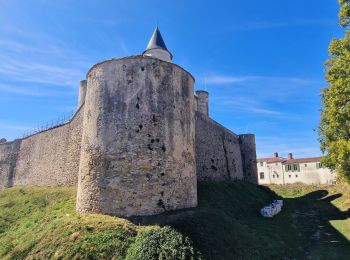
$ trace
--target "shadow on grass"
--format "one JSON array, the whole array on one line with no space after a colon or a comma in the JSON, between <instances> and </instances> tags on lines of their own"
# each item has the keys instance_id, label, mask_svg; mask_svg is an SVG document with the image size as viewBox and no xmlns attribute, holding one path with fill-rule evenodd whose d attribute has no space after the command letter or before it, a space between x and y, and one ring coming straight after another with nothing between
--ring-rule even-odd
<instances>
[{"instance_id":1,"label":"shadow on grass","mask_svg":"<svg viewBox=\"0 0 350 260\"><path fill-rule=\"evenodd\" d=\"M330 224L330 220L344 220L350 217L350 210L343 212L330 203L343 195L339 194L328 196L328 190L318 190L297 198L282 198L284 202L282 212L273 218L263 218L259 212L262 207L269 204L274 199L280 198L277 194L267 187L255 185L240 181L231 183L221 182L223 183L200 182L198 188L199 204L197 208L163 214L158 216L132 219L133 223L148 224L169 225L180 231L192 239L195 245L202 253L206 259L269 259L273 258L282 259L350 259L350 242L336 229Z\"/></svg>"}]
</instances>

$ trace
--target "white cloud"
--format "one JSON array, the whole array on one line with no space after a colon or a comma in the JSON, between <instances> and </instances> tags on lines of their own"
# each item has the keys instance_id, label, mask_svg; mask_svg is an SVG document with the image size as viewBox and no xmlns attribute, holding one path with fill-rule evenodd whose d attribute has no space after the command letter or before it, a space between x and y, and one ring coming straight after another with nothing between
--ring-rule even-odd
<instances>
[{"instance_id":1,"label":"white cloud","mask_svg":"<svg viewBox=\"0 0 350 260\"><path fill-rule=\"evenodd\" d=\"M47 88L46 86L36 87L25 85L26 86L21 85L17 85L14 83L8 84L4 84L0 83L0 93L7 93L26 96L38 97L64 95L71 95L76 94L72 91L57 91L51 88Z\"/></svg>"},{"instance_id":2,"label":"white cloud","mask_svg":"<svg viewBox=\"0 0 350 260\"><path fill-rule=\"evenodd\" d=\"M332 26L337 23L336 22L335 20L331 19L305 19L301 20L296 20L292 22L290 21L267 21L259 20L243 22L238 24L228 25L226 27L226 31L245 31L262 30L266 30L280 28L291 27L320 26L324 27L325 26Z\"/></svg>"},{"instance_id":3,"label":"white cloud","mask_svg":"<svg viewBox=\"0 0 350 260\"><path fill-rule=\"evenodd\" d=\"M69 67L59 66L50 64L40 63L25 60L17 59L13 59L1 56L0 57L1 61L0 64L0 74L4 78L14 81L32 82L37 83L53 85L57 85L74 87L78 85L80 79L84 76L84 72L81 70Z\"/></svg>"},{"instance_id":4,"label":"white cloud","mask_svg":"<svg viewBox=\"0 0 350 260\"><path fill-rule=\"evenodd\" d=\"M49 91L37 88L25 87L19 87L2 84L0 84L0 93L8 93L21 95L30 96L45 96L50 95L50 93Z\"/></svg>"},{"instance_id":5,"label":"white cloud","mask_svg":"<svg viewBox=\"0 0 350 260\"><path fill-rule=\"evenodd\" d=\"M318 80L309 79L294 77L286 77L264 76L240 76L220 75L212 75L210 76L201 77L199 81L203 84L214 85L222 85L238 83L259 82L271 83L275 84L279 84L282 86L286 84L305 85L315 84L319 84L321 82Z\"/></svg>"},{"instance_id":6,"label":"white cloud","mask_svg":"<svg viewBox=\"0 0 350 260\"><path fill-rule=\"evenodd\" d=\"M289 136L256 136L257 152L257 157L272 157L274 152L279 152L279 156L286 157L288 153L293 153L294 157L307 157L320 156L321 152L316 137L308 135L302 135L296 136L291 135Z\"/></svg>"},{"instance_id":7,"label":"white cloud","mask_svg":"<svg viewBox=\"0 0 350 260\"><path fill-rule=\"evenodd\" d=\"M299 118L296 115L288 114L278 110L269 108L262 103L256 99L252 99L251 97L241 96L231 96L228 95L224 96L217 96L211 97L211 101L215 108L218 109L223 108L221 109L225 111L234 110L239 110L255 114L275 117L282 118L295 119Z\"/></svg>"},{"instance_id":8,"label":"white cloud","mask_svg":"<svg viewBox=\"0 0 350 260\"><path fill-rule=\"evenodd\" d=\"M24 131L28 129L29 127L27 125L19 124L21 123L9 122L0 122L0 129L3 130L9 130L20 131Z\"/></svg>"},{"instance_id":9,"label":"white cloud","mask_svg":"<svg viewBox=\"0 0 350 260\"><path fill-rule=\"evenodd\" d=\"M0 73L1 77L9 81L14 81L31 82L59 86L77 86L80 80L85 77L85 73L91 64L84 56L66 46L64 42L49 35L41 33L24 31L18 28L13 28L13 33L9 32L4 32L0 40Z\"/></svg>"},{"instance_id":10,"label":"white cloud","mask_svg":"<svg viewBox=\"0 0 350 260\"><path fill-rule=\"evenodd\" d=\"M216 76L212 76L204 77L200 79L201 83L205 84L214 85L220 85L229 84L246 81L251 77L228 76L220 75L214 75Z\"/></svg>"},{"instance_id":11,"label":"white cloud","mask_svg":"<svg viewBox=\"0 0 350 260\"><path fill-rule=\"evenodd\" d=\"M199 81L199 86L204 88L214 95L210 96L215 99L215 95L220 95L219 98L222 97L226 99L231 98L230 102L241 103L236 105L238 108L241 104L247 110L249 105L254 105L250 107L255 107L261 111L259 112L268 114L270 112L265 110L271 110L271 104L285 104L289 106L291 105L302 104L311 100L319 100L319 96L321 89L326 83L321 79L315 79L295 77L264 76L254 75L243 76L227 75L215 75L211 76L201 77ZM276 110L274 114L280 114ZM220 106L220 102L215 104ZM228 105L235 105L233 104L225 103Z\"/></svg>"}]
</instances>

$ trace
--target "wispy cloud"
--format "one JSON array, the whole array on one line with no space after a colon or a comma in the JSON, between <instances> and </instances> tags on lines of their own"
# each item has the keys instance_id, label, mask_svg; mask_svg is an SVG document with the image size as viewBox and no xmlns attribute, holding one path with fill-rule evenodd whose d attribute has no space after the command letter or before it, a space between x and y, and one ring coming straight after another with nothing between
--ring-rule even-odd
<instances>
[{"instance_id":1,"label":"wispy cloud","mask_svg":"<svg viewBox=\"0 0 350 260\"><path fill-rule=\"evenodd\" d=\"M18 131L22 132L28 129L29 129L29 127L28 125L24 125L20 123L12 122L0 122L0 129L3 130L9 130Z\"/></svg>"},{"instance_id":2,"label":"wispy cloud","mask_svg":"<svg viewBox=\"0 0 350 260\"><path fill-rule=\"evenodd\" d=\"M249 111L259 114L268 115L281 116L286 114L282 113L279 111L268 109L261 108L257 107L250 107L246 110Z\"/></svg>"},{"instance_id":3,"label":"wispy cloud","mask_svg":"<svg viewBox=\"0 0 350 260\"><path fill-rule=\"evenodd\" d=\"M271 157L274 152L279 152L280 156L286 157L289 152L293 153L295 157L305 157L320 156L321 152L319 148L319 145L316 138L309 135L303 135L301 134L297 136L296 135L284 136L256 136L257 148L257 157Z\"/></svg>"},{"instance_id":4,"label":"wispy cloud","mask_svg":"<svg viewBox=\"0 0 350 260\"><path fill-rule=\"evenodd\" d=\"M252 78L251 77L235 76L229 76L217 75L213 75L215 76L202 77L200 80L203 84L216 85L233 84L231 83L243 82L248 80Z\"/></svg>"},{"instance_id":5,"label":"wispy cloud","mask_svg":"<svg viewBox=\"0 0 350 260\"><path fill-rule=\"evenodd\" d=\"M0 83L0 93L6 93L25 96L40 97L54 96L61 95L59 96L66 95L73 95L75 91L56 91L58 90L52 88L48 88L45 86L35 87L27 85L18 85L15 83L8 84L4 84Z\"/></svg>"},{"instance_id":6,"label":"wispy cloud","mask_svg":"<svg viewBox=\"0 0 350 260\"><path fill-rule=\"evenodd\" d=\"M229 31L245 31L262 30L266 30L279 28L309 26L316 26L320 27L331 26L335 24L337 22L333 19L329 19L324 18L320 19L303 19L291 21L265 21L261 20L241 22L242 23L227 26L226 30Z\"/></svg>"},{"instance_id":7,"label":"wispy cloud","mask_svg":"<svg viewBox=\"0 0 350 260\"><path fill-rule=\"evenodd\" d=\"M213 93L220 93L220 96L231 97L235 101L241 97L245 98L249 105L253 96L260 102L266 102L279 103L290 102L291 98L293 99L293 104L306 101L311 98L314 100L321 94L321 88L325 85L323 79L316 79L293 77L267 76L253 75L231 75L209 74L209 76L203 76L199 78L199 84Z\"/></svg>"},{"instance_id":8,"label":"wispy cloud","mask_svg":"<svg viewBox=\"0 0 350 260\"><path fill-rule=\"evenodd\" d=\"M73 68L29 61L28 60L14 59L6 57L0 55L0 59L3 61L0 64L0 74L4 78L15 81L19 81L30 82L53 85L69 86L74 87L84 75L83 71Z\"/></svg>"},{"instance_id":9,"label":"wispy cloud","mask_svg":"<svg viewBox=\"0 0 350 260\"><path fill-rule=\"evenodd\" d=\"M213 75L209 76L205 76L200 78L200 82L203 84L214 85L224 85L236 83L240 83L258 81L265 81L274 82L280 84L286 83L291 84L305 85L317 83L321 82L319 80L309 79L294 77L286 77L264 76L239 76L219 75Z\"/></svg>"},{"instance_id":10,"label":"wispy cloud","mask_svg":"<svg viewBox=\"0 0 350 260\"><path fill-rule=\"evenodd\" d=\"M5 33L0 40L0 74L3 79L20 82L30 82L50 85L75 87L78 83L80 79L84 77L85 72L91 63L87 61L84 56L66 46L60 39L56 39L49 35L41 33L30 33L17 29L13 31L20 32L17 34Z\"/></svg>"},{"instance_id":11,"label":"wispy cloud","mask_svg":"<svg viewBox=\"0 0 350 260\"><path fill-rule=\"evenodd\" d=\"M50 95L50 92L46 90L36 88L26 87L19 87L2 84L0 84L0 92L4 93L8 93L21 95L30 96L45 96Z\"/></svg>"},{"instance_id":12,"label":"wispy cloud","mask_svg":"<svg viewBox=\"0 0 350 260\"><path fill-rule=\"evenodd\" d=\"M212 98L213 103L218 107L222 107L226 110L230 110L235 109L242 110L247 112L251 112L256 114L260 114L270 116L286 116L286 114L276 110L266 108L261 105L257 100L252 100L251 98L243 97L239 97L217 96Z\"/></svg>"},{"instance_id":13,"label":"wispy cloud","mask_svg":"<svg viewBox=\"0 0 350 260\"><path fill-rule=\"evenodd\" d=\"M320 155L319 145L317 142L317 135L312 129L316 126L315 118L318 112L314 108L318 98L319 92L323 84L323 80L290 76L290 77L251 75L235 75L209 74L209 76L203 77L199 80L199 84L206 86L211 94L210 99L212 110L216 110L215 114L225 115L230 118L232 114L234 119L225 121L226 125L238 132L251 132L256 134L257 152L259 157L264 157L271 156L275 150L285 155L292 151L298 157L316 156ZM307 131L303 134L295 134L301 129L309 126L309 132ZM267 134L272 136L263 136Z\"/></svg>"}]
</instances>

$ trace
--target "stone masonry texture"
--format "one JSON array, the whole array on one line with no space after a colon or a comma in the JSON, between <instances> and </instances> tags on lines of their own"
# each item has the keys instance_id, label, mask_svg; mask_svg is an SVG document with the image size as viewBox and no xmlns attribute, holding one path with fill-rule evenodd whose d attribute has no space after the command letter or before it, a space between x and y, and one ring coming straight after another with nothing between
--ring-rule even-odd
<instances>
[{"instance_id":1,"label":"stone masonry texture","mask_svg":"<svg viewBox=\"0 0 350 260\"><path fill-rule=\"evenodd\" d=\"M19 185L52 186L63 186L76 185L77 183L80 154L82 119L83 109L80 109L69 123L25 138L17 140L13 142L0 145L0 187Z\"/></svg>"},{"instance_id":2,"label":"stone masonry texture","mask_svg":"<svg viewBox=\"0 0 350 260\"><path fill-rule=\"evenodd\" d=\"M171 210L197 206L197 186L195 156L195 137L193 79L191 75L178 66L158 59L142 56L137 56L128 58L107 61L96 65L89 71L87 79L87 91L85 105L81 159L80 164L77 200L77 211L103 213L120 216L151 215Z\"/></svg>"},{"instance_id":3,"label":"stone masonry texture","mask_svg":"<svg viewBox=\"0 0 350 260\"><path fill-rule=\"evenodd\" d=\"M206 91L196 91L196 95L197 111L202 113L207 116L209 116L209 103L208 105L209 99L208 92Z\"/></svg>"},{"instance_id":4,"label":"stone masonry texture","mask_svg":"<svg viewBox=\"0 0 350 260\"><path fill-rule=\"evenodd\" d=\"M202 113L196 111L196 151L197 173L198 180L205 180L218 181L243 179L243 171L240 146L239 141L239 137Z\"/></svg>"},{"instance_id":5,"label":"stone masonry texture","mask_svg":"<svg viewBox=\"0 0 350 260\"><path fill-rule=\"evenodd\" d=\"M239 135L239 140L241 151L244 176L244 180L257 184L258 182L256 153L255 136L256 135L250 134L241 134L243 135Z\"/></svg>"},{"instance_id":6,"label":"stone masonry texture","mask_svg":"<svg viewBox=\"0 0 350 260\"><path fill-rule=\"evenodd\" d=\"M126 217L158 214L167 211L197 206L197 180L230 181L241 179L256 183L257 179L255 136L251 134L237 135L222 126L208 116L208 106L209 94L205 91L198 91L194 94L194 78L186 71L177 65L154 58L140 55L117 59L113 59L94 65L88 73L86 80L81 81L78 110L70 122L25 138L9 142L3 140L0 144L0 190L17 185L56 186L78 185L77 210L82 213L101 213Z\"/></svg>"},{"instance_id":7,"label":"stone masonry texture","mask_svg":"<svg viewBox=\"0 0 350 260\"><path fill-rule=\"evenodd\" d=\"M20 140L17 140L12 142L6 143L0 145L0 191L5 188L14 186L13 185L13 180L15 172L16 162L21 142Z\"/></svg>"}]
</instances>

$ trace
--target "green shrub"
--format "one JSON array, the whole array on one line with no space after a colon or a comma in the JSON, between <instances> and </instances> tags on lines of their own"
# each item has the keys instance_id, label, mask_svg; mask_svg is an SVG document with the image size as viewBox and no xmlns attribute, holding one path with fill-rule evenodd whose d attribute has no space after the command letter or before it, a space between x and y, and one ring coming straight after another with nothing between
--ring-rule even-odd
<instances>
[{"instance_id":1,"label":"green shrub","mask_svg":"<svg viewBox=\"0 0 350 260\"><path fill-rule=\"evenodd\" d=\"M195 250L192 243L189 238L169 227L146 228L138 233L135 242L130 246L128 250L126 260L142 260L146 259L150 260L155 259L159 259L161 260L166 259L170 260L171 259L177 260L186 259L202 259L199 252Z\"/></svg>"},{"instance_id":2,"label":"green shrub","mask_svg":"<svg viewBox=\"0 0 350 260\"><path fill-rule=\"evenodd\" d=\"M99 230L94 232L90 232L81 237L77 238L76 242L70 245L63 251L62 257L70 259L74 258L83 259L121 259L125 256L127 248L132 242L133 238L130 233L120 228L113 228L115 229Z\"/></svg>"}]
</instances>

